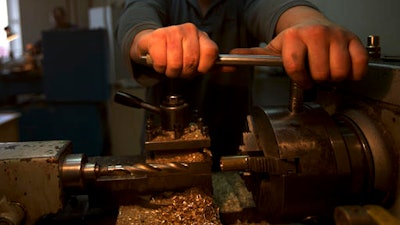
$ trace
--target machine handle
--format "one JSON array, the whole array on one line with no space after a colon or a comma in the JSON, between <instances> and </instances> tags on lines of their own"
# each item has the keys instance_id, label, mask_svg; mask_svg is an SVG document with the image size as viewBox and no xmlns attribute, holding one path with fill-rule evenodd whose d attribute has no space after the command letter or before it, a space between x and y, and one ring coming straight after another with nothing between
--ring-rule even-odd
<instances>
[{"instance_id":1,"label":"machine handle","mask_svg":"<svg viewBox=\"0 0 400 225\"><path fill-rule=\"evenodd\" d=\"M280 56L266 55L252 55L232 54L220 54L218 58L215 63L215 65L230 66L237 66L241 65L252 66L282 66L283 64L282 58ZM142 56L139 61L139 63L145 65L150 66L153 64L153 60L149 54L145 55L147 56Z\"/></svg>"},{"instance_id":2,"label":"machine handle","mask_svg":"<svg viewBox=\"0 0 400 225\"><path fill-rule=\"evenodd\" d=\"M127 106L137 108L143 108L157 114L159 114L161 113L161 109L158 107L152 105L133 95L127 93L125 92L119 91L115 94L114 99L114 101L117 103Z\"/></svg>"},{"instance_id":3,"label":"machine handle","mask_svg":"<svg viewBox=\"0 0 400 225\"><path fill-rule=\"evenodd\" d=\"M215 64L217 65L230 66L246 65L249 66L283 66L283 62L281 57L279 56L267 55L252 55L232 54L220 54Z\"/></svg>"}]
</instances>

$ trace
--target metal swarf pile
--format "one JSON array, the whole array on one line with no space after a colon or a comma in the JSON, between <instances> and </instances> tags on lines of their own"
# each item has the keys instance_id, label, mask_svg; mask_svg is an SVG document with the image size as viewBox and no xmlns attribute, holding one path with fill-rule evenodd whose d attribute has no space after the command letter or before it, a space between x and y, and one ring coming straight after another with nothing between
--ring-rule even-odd
<instances>
[{"instance_id":1,"label":"metal swarf pile","mask_svg":"<svg viewBox=\"0 0 400 225\"><path fill-rule=\"evenodd\" d=\"M146 204L139 204L127 206L121 206L119 212L117 223L117 225L126 225L133 224L137 225L144 224L153 224L180 225L184 224L191 225L222 225L219 220L217 207L214 205L212 197L211 197L198 188L191 188L183 192L163 193L157 196L153 196Z\"/></svg>"}]
</instances>

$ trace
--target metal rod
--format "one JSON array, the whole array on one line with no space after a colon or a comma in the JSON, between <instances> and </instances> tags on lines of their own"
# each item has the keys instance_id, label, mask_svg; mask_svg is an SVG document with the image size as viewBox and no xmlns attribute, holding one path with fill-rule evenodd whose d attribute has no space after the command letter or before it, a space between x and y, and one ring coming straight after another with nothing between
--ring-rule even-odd
<instances>
[{"instance_id":1,"label":"metal rod","mask_svg":"<svg viewBox=\"0 0 400 225\"><path fill-rule=\"evenodd\" d=\"M241 65L252 66L282 66L283 64L282 58L280 56L264 55L251 55L231 54L220 54L218 58L215 63L216 65L229 66L237 66ZM145 55L147 56L142 56L139 63L143 64L144 65L152 65L153 63L152 59L150 55Z\"/></svg>"},{"instance_id":2,"label":"metal rod","mask_svg":"<svg viewBox=\"0 0 400 225\"><path fill-rule=\"evenodd\" d=\"M239 65L258 66L282 66L283 64L282 58L280 56L264 55L251 55L229 54L220 54L215 64L220 65L230 65L235 66Z\"/></svg>"}]
</instances>

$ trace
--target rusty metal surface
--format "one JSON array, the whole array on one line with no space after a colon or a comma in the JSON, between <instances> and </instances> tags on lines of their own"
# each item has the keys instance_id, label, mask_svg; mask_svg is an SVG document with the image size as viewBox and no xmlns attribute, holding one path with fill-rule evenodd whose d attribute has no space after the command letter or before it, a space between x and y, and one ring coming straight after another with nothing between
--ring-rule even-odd
<instances>
[{"instance_id":1,"label":"rusty metal surface","mask_svg":"<svg viewBox=\"0 0 400 225\"><path fill-rule=\"evenodd\" d=\"M42 142L0 143L0 193L4 194L9 201L20 203L26 211L26 225L32 224L42 216L51 213L55 213L62 208L63 204L62 196L61 183L59 176L59 161L70 149L70 142L66 141L46 141Z\"/></svg>"},{"instance_id":2,"label":"rusty metal surface","mask_svg":"<svg viewBox=\"0 0 400 225\"><path fill-rule=\"evenodd\" d=\"M22 142L12 142L0 143L0 160L9 159L19 159L40 158L48 158L58 160L61 154L63 154L67 151L71 151L70 141L59 140L61 141L44 141Z\"/></svg>"},{"instance_id":3,"label":"rusty metal surface","mask_svg":"<svg viewBox=\"0 0 400 225\"><path fill-rule=\"evenodd\" d=\"M18 203L8 201L6 197L0 194L0 224L5 225L15 225L22 224L23 221L25 217L25 212L23 207Z\"/></svg>"}]
</instances>

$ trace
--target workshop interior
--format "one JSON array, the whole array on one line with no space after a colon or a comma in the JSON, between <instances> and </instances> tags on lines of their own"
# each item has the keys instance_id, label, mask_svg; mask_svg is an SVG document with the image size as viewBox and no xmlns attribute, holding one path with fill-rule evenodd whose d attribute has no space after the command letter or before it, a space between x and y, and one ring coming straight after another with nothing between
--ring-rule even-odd
<instances>
[{"instance_id":1,"label":"workshop interior","mask_svg":"<svg viewBox=\"0 0 400 225\"><path fill-rule=\"evenodd\" d=\"M280 224L391 225L400 224L400 24L399 1L346 0L334 1L312 0L328 17L356 33L365 45L370 57L367 76L360 81L318 84L311 90L303 90L286 76L279 57L251 57L232 55L221 55L219 62L254 66L253 103L237 155L223 156L220 161L221 171L213 171L208 128L201 116L190 110L184 96L168 95L160 106L145 102L145 88L134 81L120 56L121 52L114 36L115 25L124 5L124 0L38 0L34 1L6 0L0 2L0 24L3 32L0 42L0 224L15 225L70 224L230 224ZM61 31L53 30L50 11L59 6L64 9L73 28Z\"/></svg>"}]
</instances>

